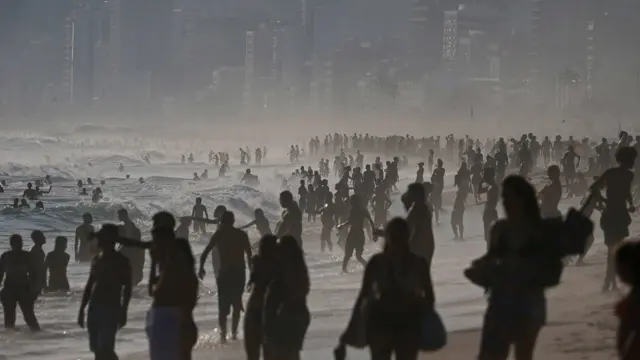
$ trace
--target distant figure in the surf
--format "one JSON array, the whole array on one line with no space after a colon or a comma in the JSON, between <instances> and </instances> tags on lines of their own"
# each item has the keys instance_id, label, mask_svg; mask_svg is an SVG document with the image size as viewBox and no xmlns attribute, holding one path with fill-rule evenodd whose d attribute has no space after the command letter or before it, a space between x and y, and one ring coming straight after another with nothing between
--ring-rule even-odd
<instances>
[{"instance_id":1,"label":"distant figure in the surf","mask_svg":"<svg viewBox=\"0 0 640 360\"><path fill-rule=\"evenodd\" d=\"M37 195L37 197L42 196L45 194L49 194L51 191L52 188L51 185L47 191L41 190L39 186L36 186L35 190Z\"/></svg>"},{"instance_id":2,"label":"distant figure in the surf","mask_svg":"<svg viewBox=\"0 0 640 360\"><path fill-rule=\"evenodd\" d=\"M199 181L200 179L199 175L195 172L193 174L193 179L191 180L195 181Z\"/></svg>"},{"instance_id":3,"label":"distant figure in the surf","mask_svg":"<svg viewBox=\"0 0 640 360\"><path fill-rule=\"evenodd\" d=\"M24 190L23 194L23 198L25 198L31 200L36 200L38 196L38 194L37 192L33 187L32 183L29 182L27 185L27 189Z\"/></svg>"},{"instance_id":4,"label":"distant figure in the surf","mask_svg":"<svg viewBox=\"0 0 640 360\"><path fill-rule=\"evenodd\" d=\"M248 155L246 151L241 148L239 148L240 154L240 164L243 165L248 164Z\"/></svg>"},{"instance_id":5,"label":"distant figure in the surf","mask_svg":"<svg viewBox=\"0 0 640 360\"><path fill-rule=\"evenodd\" d=\"M46 175L45 178L44 183L48 185L52 185L52 180L50 176L51 175Z\"/></svg>"},{"instance_id":6,"label":"distant figure in the surf","mask_svg":"<svg viewBox=\"0 0 640 360\"><path fill-rule=\"evenodd\" d=\"M58 236L55 240L54 250L50 252L46 255L45 262L46 269L48 273L48 282L45 290L48 292L69 291L70 287L67 275L67 269L70 259L70 255L66 253L67 243L67 238L63 236Z\"/></svg>"},{"instance_id":7,"label":"distant figure in the surf","mask_svg":"<svg viewBox=\"0 0 640 360\"><path fill-rule=\"evenodd\" d=\"M241 230L244 230L251 227L255 225L261 237L272 234L269 221L265 216L263 210L258 208L254 212L254 220L247 224L238 228Z\"/></svg>"},{"instance_id":8,"label":"distant figure in the surf","mask_svg":"<svg viewBox=\"0 0 640 360\"><path fill-rule=\"evenodd\" d=\"M118 169L119 172L124 172L124 167L122 163L120 163Z\"/></svg>"},{"instance_id":9,"label":"distant figure in the surf","mask_svg":"<svg viewBox=\"0 0 640 360\"><path fill-rule=\"evenodd\" d=\"M209 219L207 210L206 206L202 202L202 198L197 196L195 205L193 206L192 211L191 217L196 218L200 218ZM206 233L206 223L197 220L193 222L193 228L194 232L203 234Z\"/></svg>"},{"instance_id":10,"label":"distant figure in the surf","mask_svg":"<svg viewBox=\"0 0 640 360\"><path fill-rule=\"evenodd\" d=\"M186 158L184 154L182 154L181 157L181 163L184 164L186 163Z\"/></svg>"},{"instance_id":11,"label":"distant figure in the surf","mask_svg":"<svg viewBox=\"0 0 640 360\"><path fill-rule=\"evenodd\" d=\"M247 169L241 180L241 183L248 185L253 186L259 185L259 181L257 176L252 174L250 169Z\"/></svg>"},{"instance_id":12,"label":"distant figure in the surf","mask_svg":"<svg viewBox=\"0 0 640 360\"><path fill-rule=\"evenodd\" d=\"M20 204L20 208L30 208L30 206L27 201L26 199L22 199Z\"/></svg>"},{"instance_id":13,"label":"distant figure in the surf","mask_svg":"<svg viewBox=\"0 0 640 360\"><path fill-rule=\"evenodd\" d=\"M207 180L208 178L208 171L206 168L200 176L201 179L203 180Z\"/></svg>"},{"instance_id":14,"label":"distant figure in the surf","mask_svg":"<svg viewBox=\"0 0 640 360\"><path fill-rule=\"evenodd\" d=\"M219 177L225 177L229 167L227 162L223 162L219 169Z\"/></svg>"},{"instance_id":15,"label":"distant figure in the surf","mask_svg":"<svg viewBox=\"0 0 640 360\"><path fill-rule=\"evenodd\" d=\"M16 198L14 198L13 201L12 208L20 208L20 199Z\"/></svg>"},{"instance_id":16,"label":"distant figure in the surf","mask_svg":"<svg viewBox=\"0 0 640 360\"><path fill-rule=\"evenodd\" d=\"M87 196L88 194L88 193L87 189L83 187L83 188L80 189L79 194L79 195L83 196Z\"/></svg>"},{"instance_id":17,"label":"distant figure in the surf","mask_svg":"<svg viewBox=\"0 0 640 360\"><path fill-rule=\"evenodd\" d=\"M94 189L92 193L92 201L95 203L99 202L103 197L103 193L100 187L98 187Z\"/></svg>"},{"instance_id":18,"label":"distant figure in the surf","mask_svg":"<svg viewBox=\"0 0 640 360\"><path fill-rule=\"evenodd\" d=\"M257 147L255 151L255 164L256 164L260 165L262 162L262 152L261 148Z\"/></svg>"},{"instance_id":19,"label":"distant figure in the surf","mask_svg":"<svg viewBox=\"0 0 640 360\"><path fill-rule=\"evenodd\" d=\"M145 182L144 178L142 177L141 176L138 180L140 184L144 184Z\"/></svg>"},{"instance_id":20,"label":"distant figure in the surf","mask_svg":"<svg viewBox=\"0 0 640 360\"><path fill-rule=\"evenodd\" d=\"M83 216L83 223L76 228L74 246L75 261L82 262L88 262L98 253L95 241L92 237L92 234L96 231L92 224L93 220L92 214L86 212Z\"/></svg>"},{"instance_id":21,"label":"distant figure in the surf","mask_svg":"<svg viewBox=\"0 0 640 360\"><path fill-rule=\"evenodd\" d=\"M148 164L150 164L150 155L148 154L146 154L142 157L144 161Z\"/></svg>"},{"instance_id":22,"label":"distant figure in the surf","mask_svg":"<svg viewBox=\"0 0 640 360\"><path fill-rule=\"evenodd\" d=\"M37 209L44 210L44 205L42 201L37 201L35 207Z\"/></svg>"},{"instance_id":23,"label":"distant figure in the surf","mask_svg":"<svg viewBox=\"0 0 640 360\"><path fill-rule=\"evenodd\" d=\"M84 184L83 186L83 182L82 180L78 180L77 182L77 186L79 189L83 188Z\"/></svg>"},{"instance_id":24,"label":"distant figure in the surf","mask_svg":"<svg viewBox=\"0 0 640 360\"><path fill-rule=\"evenodd\" d=\"M94 185L92 180L89 176L86 181L87 185Z\"/></svg>"},{"instance_id":25,"label":"distant figure in the surf","mask_svg":"<svg viewBox=\"0 0 640 360\"><path fill-rule=\"evenodd\" d=\"M194 157L193 153L190 153L188 157L188 161L189 163L193 163L194 161Z\"/></svg>"}]
</instances>

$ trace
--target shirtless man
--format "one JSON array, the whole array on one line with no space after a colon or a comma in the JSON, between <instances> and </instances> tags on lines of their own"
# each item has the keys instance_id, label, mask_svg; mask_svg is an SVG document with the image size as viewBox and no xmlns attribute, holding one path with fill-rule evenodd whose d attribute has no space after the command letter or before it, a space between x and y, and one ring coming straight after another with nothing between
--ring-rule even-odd
<instances>
[{"instance_id":1,"label":"shirtless man","mask_svg":"<svg viewBox=\"0 0 640 360\"><path fill-rule=\"evenodd\" d=\"M279 201L281 206L285 209L282 213L281 221L276 225L276 236L280 238L281 237L287 235L293 236L298 243L301 249L303 248L301 239L302 231L302 214L300 209L294 200L291 192L287 191L280 192Z\"/></svg>"},{"instance_id":2,"label":"shirtless man","mask_svg":"<svg viewBox=\"0 0 640 360\"><path fill-rule=\"evenodd\" d=\"M600 223L602 229L604 233L604 240L608 250L608 259L605 279L602 290L604 292L617 289L616 274L613 254L616 248L616 245L629 235L629 227L631 220L629 213L635 212L631 191L631 187L634 179L634 174L632 170L638 154L634 148L630 147L620 147L616 152L616 160L620 166L611 168L604 172L592 186L592 191L598 191L606 187L606 196L601 199L605 206L602 212Z\"/></svg>"},{"instance_id":3,"label":"shirtless man","mask_svg":"<svg viewBox=\"0 0 640 360\"><path fill-rule=\"evenodd\" d=\"M88 304L88 312L86 322L89 335L90 349L94 354L96 360L117 360L118 358L115 352L115 338L118 330L126 325L128 307L131 296L132 285L131 280L131 269L128 258L115 250L115 246L119 230L115 224L105 224L96 235L98 246L103 252L95 256L92 262L90 275L85 288L77 320L78 324L81 328L85 328L85 310Z\"/></svg>"},{"instance_id":4,"label":"shirtless man","mask_svg":"<svg viewBox=\"0 0 640 360\"><path fill-rule=\"evenodd\" d=\"M4 328L11 329L15 328L16 314L16 308L18 304L22 311L25 321L32 331L39 331L40 327L34 313L34 301L36 297L38 289L36 269L33 265L29 252L23 250L23 241L20 235L15 234L10 237L10 243L11 249L0 255L0 285L4 285L0 293L0 299L2 303L4 315Z\"/></svg>"},{"instance_id":5,"label":"shirtless man","mask_svg":"<svg viewBox=\"0 0 640 360\"><path fill-rule=\"evenodd\" d=\"M145 261L145 250L137 247L126 246L122 246L117 250L129 260L132 271L131 276L132 277L131 281L134 286L138 285L142 280ZM140 241L142 237L140 231L131 220L128 215L128 212L124 209L120 209L118 212L118 219L124 223L118 226L119 230L119 236L125 238Z\"/></svg>"},{"instance_id":6,"label":"shirtless man","mask_svg":"<svg viewBox=\"0 0 640 360\"><path fill-rule=\"evenodd\" d=\"M202 204L202 200L201 196L196 198L196 203L193 207L191 216L195 218L203 218L208 219L208 214L206 206ZM202 234L206 232L206 226L204 222L200 221L194 221L193 226L194 232L199 232Z\"/></svg>"},{"instance_id":7,"label":"shirtless man","mask_svg":"<svg viewBox=\"0 0 640 360\"><path fill-rule=\"evenodd\" d=\"M96 241L89 235L96 231L92 223L93 219L91 213L85 213L83 216L83 224L77 227L75 237L74 249L75 261L82 262L89 262L97 253Z\"/></svg>"},{"instance_id":8,"label":"shirtless man","mask_svg":"<svg viewBox=\"0 0 640 360\"><path fill-rule=\"evenodd\" d=\"M426 201L426 195L423 183L414 183L409 185L407 192L407 197L411 203L407 216L407 220L410 225L412 230L409 244L412 252L417 255L425 259L430 267L434 253L435 246L430 211Z\"/></svg>"},{"instance_id":9,"label":"shirtless man","mask_svg":"<svg viewBox=\"0 0 640 360\"><path fill-rule=\"evenodd\" d=\"M208 255L214 247L218 248L220 255L220 269L216 279L218 290L219 314L219 323L222 343L226 343L227 327L227 317L232 307L232 339L236 340L241 311L243 310L242 297L245 288L246 280L245 270L247 264L251 263L252 253L248 235L243 231L234 227L235 218L233 212L225 211L220 220L220 226L213 235L201 256L200 261L199 277L203 278L206 273L204 268ZM244 254L248 262L245 263Z\"/></svg>"}]
</instances>

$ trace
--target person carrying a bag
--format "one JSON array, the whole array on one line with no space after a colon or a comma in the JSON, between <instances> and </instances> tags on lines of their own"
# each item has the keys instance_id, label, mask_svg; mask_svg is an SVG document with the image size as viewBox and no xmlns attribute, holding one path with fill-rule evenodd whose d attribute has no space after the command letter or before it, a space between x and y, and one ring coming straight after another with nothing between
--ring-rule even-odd
<instances>
[{"instance_id":1,"label":"person carrying a bag","mask_svg":"<svg viewBox=\"0 0 640 360\"><path fill-rule=\"evenodd\" d=\"M404 219L396 218L388 223L385 232L385 249L372 257L366 267L360 292L355 304L350 322L345 332L341 337L334 354L337 360L344 359L346 355L346 344L358 348L369 347L372 360L389 360L393 357L398 360L416 360L421 349L426 318L433 319L435 299L428 261L412 253L409 246L411 231L409 224ZM437 315L439 338L443 337L444 329Z\"/></svg>"}]
</instances>

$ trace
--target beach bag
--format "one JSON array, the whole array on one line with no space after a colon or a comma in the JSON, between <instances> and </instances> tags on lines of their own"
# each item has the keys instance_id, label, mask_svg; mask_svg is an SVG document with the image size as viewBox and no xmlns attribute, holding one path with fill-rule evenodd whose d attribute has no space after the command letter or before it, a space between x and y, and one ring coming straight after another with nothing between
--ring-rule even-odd
<instances>
[{"instance_id":1,"label":"beach bag","mask_svg":"<svg viewBox=\"0 0 640 360\"><path fill-rule=\"evenodd\" d=\"M432 352L439 350L445 346L447 342L447 332L443 322L437 311L434 309L429 309L423 314L420 344L420 350Z\"/></svg>"},{"instance_id":2,"label":"beach bag","mask_svg":"<svg viewBox=\"0 0 640 360\"><path fill-rule=\"evenodd\" d=\"M367 337L368 322L371 311L371 299L367 296L362 296L357 302L353 310L349 323L345 332L341 337L341 343L359 349L365 348L368 344Z\"/></svg>"}]
</instances>

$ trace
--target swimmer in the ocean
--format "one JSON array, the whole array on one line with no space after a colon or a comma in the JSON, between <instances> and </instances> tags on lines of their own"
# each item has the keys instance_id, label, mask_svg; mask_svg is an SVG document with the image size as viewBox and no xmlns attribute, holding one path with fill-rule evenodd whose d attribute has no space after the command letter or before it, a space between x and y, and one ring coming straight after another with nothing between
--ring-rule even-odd
<instances>
[{"instance_id":1,"label":"swimmer in the ocean","mask_svg":"<svg viewBox=\"0 0 640 360\"><path fill-rule=\"evenodd\" d=\"M50 185L52 185L52 181L50 175L46 175L45 178L44 183Z\"/></svg>"},{"instance_id":2,"label":"swimmer in the ocean","mask_svg":"<svg viewBox=\"0 0 640 360\"><path fill-rule=\"evenodd\" d=\"M86 183L87 181L87 185L93 185L92 179L91 178L87 178Z\"/></svg>"},{"instance_id":3,"label":"swimmer in the ocean","mask_svg":"<svg viewBox=\"0 0 640 360\"><path fill-rule=\"evenodd\" d=\"M15 208L19 208L20 206L20 200L18 198L14 198L13 201L12 207Z\"/></svg>"},{"instance_id":4,"label":"swimmer in the ocean","mask_svg":"<svg viewBox=\"0 0 640 360\"><path fill-rule=\"evenodd\" d=\"M78 180L77 182L77 186L79 189L83 188L84 185L83 184L82 180Z\"/></svg>"},{"instance_id":5,"label":"swimmer in the ocean","mask_svg":"<svg viewBox=\"0 0 640 360\"><path fill-rule=\"evenodd\" d=\"M98 187L92 191L92 201L95 203L100 201L103 197L103 193L100 187Z\"/></svg>"},{"instance_id":6,"label":"swimmer in the ocean","mask_svg":"<svg viewBox=\"0 0 640 360\"><path fill-rule=\"evenodd\" d=\"M139 183L142 184L146 183L145 182L144 178L142 177L139 178Z\"/></svg>"},{"instance_id":7,"label":"swimmer in the ocean","mask_svg":"<svg viewBox=\"0 0 640 360\"><path fill-rule=\"evenodd\" d=\"M122 163L120 163L118 169L119 172L124 172L124 167Z\"/></svg>"},{"instance_id":8,"label":"swimmer in the ocean","mask_svg":"<svg viewBox=\"0 0 640 360\"><path fill-rule=\"evenodd\" d=\"M44 205L42 201L37 201L35 207L37 209L45 210L44 209Z\"/></svg>"},{"instance_id":9,"label":"swimmer in the ocean","mask_svg":"<svg viewBox=\"0 0 640 360\"><path fill-rule=\"evenodd\" d=\"M200 179L200 178L196 172L194 172L193 175L193 181L199 181Z\"/></svg>"},{"instance_id":10,"label":"swimmer in the ocean","mask_svg":"<svg viewBox=\"0 0 640 360\"><path fill-rule=\"evenodd\" d=\"M30 200L33 200L37 199L38 195L38 193L33 187L32 183L29 182L27 185L27 189L24 190L23 194L23 198L26 198Z\"/></svg>"},{"instance_id":11,"label":"swimmer in the ocean","mask_svg":"<svg viewBox=\"0 0 640 360\"><path fill-rule=\"evenodd\" d=\"M51 192L52 186L49 187L49 191L48 189L47 191L41 190L37 185L35 189L36 190L37 196L41 196L45 194L49 194Z\"/></svg>"},{"instance_id":12,"label":"swimmer in the ocean","mask_svg":"<svg viewBox=\"0 0 640 360\"><path fill-rule=\"evenodd\" d=\"M88 194L87 189L83 187L83 189L82 187L79 193L79 195L83 196L87 196Z\"/></svg>"},{"instance_id":13,"label":"swimmer in the ocean","mask_svg":"<svg viewBox=\"0 0 640 360\"><path fill-rule=\"evenodd\" d=\"M206 168L200 176L201 179L204 180L208 179L208 171Z\"/></svg>"}]
</instances>

